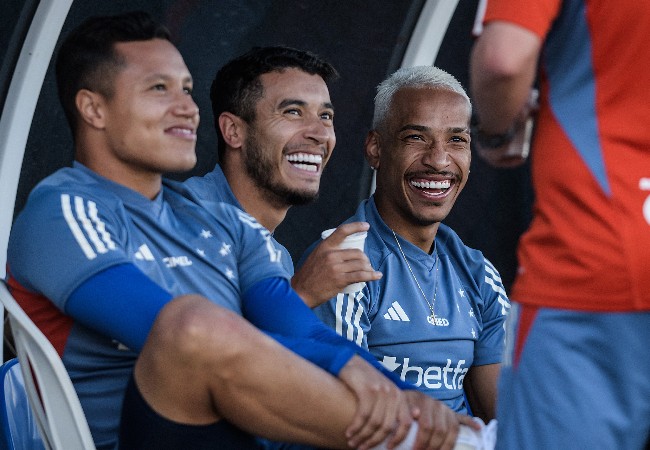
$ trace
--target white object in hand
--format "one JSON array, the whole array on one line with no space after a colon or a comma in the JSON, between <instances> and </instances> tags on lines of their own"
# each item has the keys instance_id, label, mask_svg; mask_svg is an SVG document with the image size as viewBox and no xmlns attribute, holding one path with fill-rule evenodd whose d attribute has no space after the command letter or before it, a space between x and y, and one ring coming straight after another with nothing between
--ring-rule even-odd
<instances>
[{"instance_id":1,"label":"white object in hand","mask_svg":"<svg viewBox=\"0 0 650 450\"><path fill-rule=\"evenodd\" d=\"M367 231L354 233L346 237L339 247L342 249L358 249L364 252L364 247ZM341 292L349 294L361 291L365 285L365 282L356 282L358 283L353 283L345 287ZM321 238L324 240L332 234L337 228L332 228L326 230L321 233Z\"/></svg>"},{"instance_id":2,"label":"white object in hand","mask_svg":"<svg viewBox=\"0 0 650 450\"><path fill-rule=\"evenodd\" d=\"M496 443L497 426L497 421L493 419L486 426L480 418L472 418L482 426L478 431L471 428L465 425L460 425L459 433L455 444L453 450L494 450ZM392 450L411 450L415 442L417 436L418 426L417 422L413 422L405 439ZM370 450L387 450L386 440L377 446Z\"/></svg>"}]
</instances>

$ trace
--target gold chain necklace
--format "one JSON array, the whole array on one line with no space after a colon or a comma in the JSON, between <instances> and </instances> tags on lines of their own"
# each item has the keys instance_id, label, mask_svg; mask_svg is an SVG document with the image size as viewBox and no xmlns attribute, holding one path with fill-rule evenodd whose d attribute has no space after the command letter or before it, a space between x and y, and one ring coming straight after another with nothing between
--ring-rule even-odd
<instances>
[{"instance_id":1,"label":"gold chain necklace","mask_svg":"<svg viewBox=\"0 0 650 450\"><path fill-rule=\"evenodd\" d=\"M439 277L438 266L438 256L436 253L435 264L434 262L436 273L435 285L434 290L433 301L429 303L429 301L420 285L420 284L412 269L402 248L397 237L396 233L391 229L396 243L403 258L416 284L429 308L431 313L427 318L427 321L434 326L437 325L437 319L434 310L437 294Z\"/></svg>"}]
</instances>

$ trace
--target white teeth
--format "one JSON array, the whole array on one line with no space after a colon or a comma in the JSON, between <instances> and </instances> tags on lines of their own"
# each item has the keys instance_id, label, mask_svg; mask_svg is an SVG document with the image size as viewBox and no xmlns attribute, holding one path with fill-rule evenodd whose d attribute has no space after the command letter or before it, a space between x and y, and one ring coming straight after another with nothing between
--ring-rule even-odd
<instances>
[{"instance_id":1,"label":"white teeth","mask_svg":"<svg viewBox=\"0 0 650 450\"><path fill-rule=\"evenodd\" d=\"M411 185L417 188L426 189L447 189L450 187L450 183L449 179L444 181L429 181L423 182L411 181Z\"/></svg>"},{"instance_id":2,"label":"white teeth","mask_svg":"<svg viewBox=\"0 0 650 450\"><path fill-rule=\"evenodd\" d=\"M318 155L303 153L297 153L291 154L286 156L287 160L291 162L303 162L315 164L322 164L322 156Z\"/></svg>"},{"instance_id":3,"label":"white teeth","mask_svg":"<svg viewBox=\"0 0 650 450\"><path fill-rule=\"evenodd\" d=\"M175 127L170 130L172 130L176 133L180 134L189 135L193 134L193 132L191 129L185 128Z\"/></svg>"},{"instance_id":4,"label":"white teeth","mask_svg":"<svg viewBox=\"0 0 650 450\"><path fill-rule=\"evenodd\" d=\"M294 164L294 168L295 167L299 169L312 172L316 172L317 170L317 166L313 165L305 164Z\"/></svg>"}]
</instances>

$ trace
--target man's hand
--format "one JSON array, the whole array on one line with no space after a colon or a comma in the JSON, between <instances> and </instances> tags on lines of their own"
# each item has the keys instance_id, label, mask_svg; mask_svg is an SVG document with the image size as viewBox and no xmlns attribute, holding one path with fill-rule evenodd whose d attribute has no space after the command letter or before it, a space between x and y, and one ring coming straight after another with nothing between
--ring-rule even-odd
<instances>
[{"instance_id":1,"label":"man's hand","mask_svg":"<svg viewBox=\"0 0 650 450\"><path fill-rule=\"evenodd\" d=\"M371 281L380 279L383 274L373 269L367 256L362 251L355 249L340 249L340 245L346 237L357 232L368 231L369 225L365 222L354 222L339 226L329 237L321 242L308 257L302 266L294 275L291 281L292 287L311 309L333 297L351 283Z\"/></svg>"},{"instance_id":2,"label":"man's hand","mask_svg":"<svg viewBox=\"0 0 650 450\"><path fill-rule=\"evenodd\" d=\"M339 374L339 378L354 394L358 401L356 417L346 431L349 446L363 450L374 447L390 436L390 447L402 441L406 436L412 422L411 410L403 392L391 381L360 357L355 355L343 368Z\"/></svg>"},{"instance_id":3,"label":"man's hand","mask_svg":"<svg viewBox=\"0 0 650 450\"><path fill-rule=\"evenodd\" d=\"M482 148L479 142L475 142L475 148L479 156L490 165L497 168L513 168L522 165L527 159L529 154L535 115L538 109L538 90L532 89L528 100L518 115L515 120L515 135L511 142L500 147L494 148Z\"/></svg>"},{"instance_id":4,"label":"man's hand","mask_svg":"<svg viewBox=\"0 0 650 450\"><path fill-rule=\"evenodd\" d=\"M448 408L445 404L430 397L417 390L403 391L410 406L412 416L418 421L419 428L415 444L413 448L417 450L434 449L450 450L454 448L458 434L460 424L466 425L475 430L480 430L480 425L473 421L471 417L458 414Z\"/></svg>"}]
</instances>

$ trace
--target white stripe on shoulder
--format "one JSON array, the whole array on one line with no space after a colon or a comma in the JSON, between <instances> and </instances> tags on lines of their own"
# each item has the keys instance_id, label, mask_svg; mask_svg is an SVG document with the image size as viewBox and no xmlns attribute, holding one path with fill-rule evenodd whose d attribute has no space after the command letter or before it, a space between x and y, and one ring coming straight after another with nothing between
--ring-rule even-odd
<instances>
[{"instance_id":1,"label":"white stripe on shoulder","mask_svg":"<svg viewBox=\"0 0 650 450\"><path fill-rule=\"evenodd\" d=\"M363 330L360 325L360 321L364 310L363 305L360 300L363 291L360 291L356 294L354 303L357 305L356 313L354 317L354 321L353 325L357 332L357 337L355 343L360 346L362 345L364 335Z\"/></svg>"},{"instance_id":2,"label":"white stripe on shoulder","mask_svg":"<svg viewBox=\"0 0 650 450\"><path fill-rule=\"evenodd\" d=\"M510 310L511 306L511 305L507 297L504 298L503 296L499 295L498 297L498 301L501 306L501 314L504 316L508 315L508 311Z\"/></svg>"},{"instance_id":3,"label":"white stripe on shoulder","mask_svg":"<svg viewBox=\"0 0 650 450\"><path fill-rule=\"evenodd\" d=\"M252 216L240 210L237 210L237 214L240 221L255 229L258 229L263 228L261 224Z\"/></svg>"},{"instance_id":4,"label":"white stripe on shoulder","mask_svg":"<svg viewBox=\"0 0 650 450\"><path fill-rule=\"evenodd\" d=\"M84 199L75 195L74 200L75 212L78 220L81 224L91 242L95 247L96 252L102 254L108 252L108 250L105 245L101 240L91 221L88 219L85 208Z\"/></svg>"},{"instance_id":5,"label":"white stripe on shoulder","mask_svg":"<svg viewBox=\"0 0 650 450\"><path fill-rule=\"evenodd\" d=\"M361 346L364 334L360 325L360 321L364 312L363 305L359 299L364 295L362 290L355 294L347 294L341 293L337 294L335 308L335 313L336 323L335 328L337 333L343 336L343 329L345 326L346 332L345 337ZM344 313L344 300L347 299L347 306ZM356 331L357 338L354 337Z\"/></svg>"},{"instance_id":6,"label":"white stripe on shoulder","mask_svg":"<svg viewBox=\"0 0 650 450\"><path fill-rule=\"evenodd\" d=\"M502 280L500 275L495 267L486 259L487 260L484 260L486 264L485 267L486 272L491 275L492 278L496 281L502 284Z\"/></svg>"},{"instance_id":7,"label":"white stripe on shoulder","mask_svg":"<svg viewBox=\"0 0 650 450\"><path fill-rule=\"evenodd\" d=\"M347 296L348 300L347 308L345 312L344 321L347 326L347 334L346 338L351 341L353 341L354 335L354 329L352 325L352 317L355 310L355 302L350 298L350 294L337 294L340 295Z\"/></svg>"},{"instance_id":8,"label":"white stripe on shoulder","mask_svg":"<svg viewBox=\"0 0 650 450\"><path fill-rule=\"evenodd\" d=\"M280 250L276 249L271 239L271 235L267 232L268 233L261 233L265 241L266 248L270 258L270 262L275 263L280 263L282 254ZM268 230L263 230L266 231Z\"/></svg>"},{"instance_id":9,"label":"white stripe on shoulder","mask_svg":"<svg viewBox=\"0 0 650 450\"><path fill-rule=\"evenodd\" d=\"M491 286L492 290L503 296L507 298L507 294L504 288L501 277L497 270L490 261L485 258L484 257L486 275L485 276L485 282Z\"/></svg>"},{"instance_id":10,"label":"white stripe on shoulder","mask_svg":"<svg viewBox=\"0 0 650 450\"><path fill-rule=\"evenodd\" d=\"M489 285L491 286L492 290L505 297L507 297L507 295L504 288L501 284L500 282L495 282L495 281L492 277L486 276L485 277L485 282Z\"/></svg>"},{"instance_id":11,"label":"white stripe on shoulder","mask_svg":"<svg viewBox=\"0 0 650 450\"><path fill-rule=\"evenodd\" d=\"M91 260L97 256L92 247L85 237L82 231L74 217L72 210L70 199L70 196L66 194L61 194L61 206L64 217L73 235L87 258Z\"/></svg>"},{"instance_id":12,"label":"white stripe on shoulder","mask_svg":"<svg viewBox=\"0 0 650 450\"><path fill-rule=\"evenodd\" d=\"M343 300L344 294L338 293L336 298L335 311L335 315L336 323L335 330L337 334L342 335L342 316Z\"/></svg>"},{"instance_id":13,"label":"white stripe on shoulder","mask_svg":"<svg viewBox=\"0 0 650 450\"><path fill-rule=\"evenodd\" d=\"M110 250L115 250L116 246L114 242L112 241L111 236L106 230L105 223L101 219L98 214L98 210L95 202L88 201L89 216L93 223L95 223L95 227L100 236L102 240Z\"/></svg>"}]
</instances>

